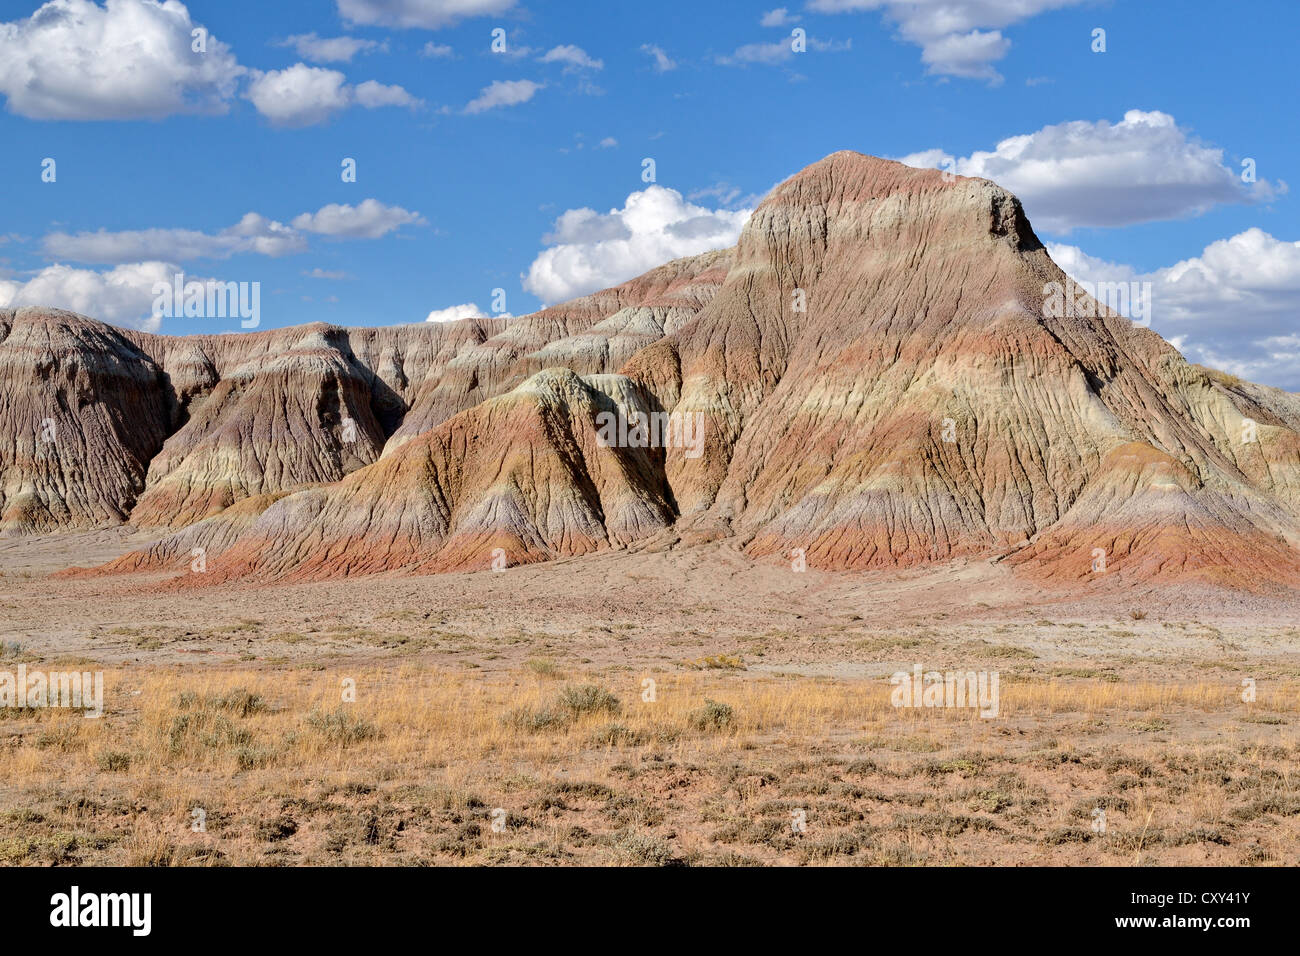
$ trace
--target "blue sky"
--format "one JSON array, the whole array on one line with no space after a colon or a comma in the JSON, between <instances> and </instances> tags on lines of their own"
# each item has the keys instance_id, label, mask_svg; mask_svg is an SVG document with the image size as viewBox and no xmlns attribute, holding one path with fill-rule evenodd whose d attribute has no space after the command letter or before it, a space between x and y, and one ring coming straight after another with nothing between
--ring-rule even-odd
<instances>
[{"instance_id":1,"label":"blue sky","mask_svg":"<svg viewBox=\"0 0 1300 956\"><path fill-rule=\"evenodd\" d=\"M1287 184L1300 182L1295 111L1282 92L1294 87L1294 66L1279 39L1298 34L1300 3L1270 0L1237 7L1201 0L920 0L810 0L806 3L423 0L320 0L291 3L61 0L43 5L0 1L0 173L6 186L0 224L0 305L55 304L113 322L176 334L234 329L230 319L151 318L152 283L171 274L260 284L262 328L320 320L349 325L392 324L491 311L498 287L512 315L629 278L666 259L732 243L750 207L776 183L834 150L846 148L991 177L1016 192L1059 263L1079 279L1151 281L1154 326L1191 358L1300 391L1300 340L1294 323L1300 294L1300 220ZM356 159L357 182L341 181L343 159ZM654 159L656 183L642 181L643 159ZM205 50L193 51L193 29L207 29ZM1256 181L1240 180L1245 159L1255 160ZM505 31L506 52L491 50L495 29ZM42 181L43 159L54 159L54 182ZM1105 52L1093 52L1095 29L1105 30ZM803 30L806 50L792 51L793 31Z\"/></svg>"}]
</instances>

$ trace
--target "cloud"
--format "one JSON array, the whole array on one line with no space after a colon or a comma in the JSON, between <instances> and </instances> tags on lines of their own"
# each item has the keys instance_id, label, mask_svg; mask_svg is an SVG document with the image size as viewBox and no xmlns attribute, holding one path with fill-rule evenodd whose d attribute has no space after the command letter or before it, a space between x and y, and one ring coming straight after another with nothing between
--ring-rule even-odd
<instances>
[{"instance_id":1,"label":"cloud","mask_svg":"<svg viewBox=\"0 0 1300 956\"><path fill-rule=\"evenodd\" d=\"M420 55L427 58L449 58L454 56L454 50L451 46L428 41L420 51Z\"/></svg>"},{"instance_id":2,"label":"cloud","mask_svg":"<svg viewBox=\"0 0 1300 956\"><path fill-rule=\"evenodd\" d=\"M416 107L422 102L409 94L403 87L396 85L385 85L369 79L357 85L354 90L354 97L357 104L368 110L387 106Z\"/></svg>"},{"instance_id":3,"label":"cloud","mask_svg":"<svg viewBox=\"0 0 1300 956\"><path fill-rule=\"evenodd\" d=\"M330 62L350 62L357 53L367 53L387 50L387 43L345 36L330 38L319 37L314 31L310 33L290 36L275 45L293 47L301 58L317 63Z\"/></svg>"},{"instance_id":4,"label":"cloud","mask_svg":"<svg viewBox=\"0 0 1300 956\"><path fill-rule=\"evenodd\" d=\"M463 111L467 114L475 114L499 107L516 105L529 101L543 85L528 80L506 81L499 80L482 89L479 96L467 104Z\"/></svg>"},{"instance_id":5,"label":"cloud","mask_svg":"<svg viewBox=\"0 0 1300 956\"><path fill-rule=\"evenodd\" d=\"M237 223L212 235L194 230L161 228L112 232L101 229L95 232L53 233L44 237L42 244L44 254L53 259L65 259L89 263L126 263L165 257L175 262L206 258L223 259L239 253L251 253L275 257L302 252L307 248L306 240L292 228L250 211Z\"/></svg>"},{"instance_id":6,"label":"cloud","mask_svg":"<svg viewBox=\"0 0 1300 956\"><path fill-rule=\"evenodd\" d=\"M933 72L969 78L982 78L994 83L1001 82L1002 76L989 64L1003 58L1011 47L1011 42L998 31L986 32L973 30L968 33L943 36L926 45L922 53L922 59Z\"/></svg>"},{"instance_id":7,"label":"cloud","mask_svg":"<svg viewBox=\"0 0 1300 956\"><path fill-rule=\"evenodd\" d=\"M1300 392L1300 333L1295 324L1295 304L1300 298L1300 242L1281 241L1260 229L1254 228L1208 245L1200 255L1145 274L1130 266L1094 258L1075 246L1048 243L1048 252L1065 272L1077 280L1092 282L1151 282L1151 326L1179 349L1189 360L1227 371L1250 380Z\"/></svg>"},{"instance_id":8,"label":"cloud","mask_svg":"<svg viewBox=\"0 0 1300 956\"><path fill-rule=\"evenodd\" d=\"M1003 79L992 64L1006 55L1012 43L999 32L1004 28L1046 12L1079 4L1084 0L811 0L806 9L819 13L843 13L882 11L888 21L897 25L901 38L922 48L922 60L931 74L981 79L996 83Z\"/></svg>"},{"instance_id":9,"label":"cloud","mask_svg":"<svg viewBox=\"0 0 1300 956\"><path fill-rule=\"evenodd\" d=\"M427 221L418 213L395 206L388 206L372 198L363 201L355 207L343 204L331 204L323 207L315 213L305 213L292 220L292 226L304 231L336 238L363 239L376 239L407 224L425 225Z\"/></svg>"},{"instance_id":10,"label":"cloud","mask_svg":"<svg viewBox=\"0 0 1300 956\"><path fill-rule=\"evenodd\" d=\"M736 66L754 64L775 65L787 62L796 55L793 46L793 37L767 43L754 43L741 46L730 55L717 57L716 62L722 65ZM806 39L807 50L815 52L841 52L851 48L851 39L840 42L819 40L810 37Z\"/></svg>"},{"instance_id":11,"label":"cloud","mask_svg":"<svg viewBox=\"0 0 1300 956\"><path fill-rule=\"evenodd\" d=\"M344 20L358 24L394 27L435 29L447 26L466 18L503 14L515 7L515 0L337 0L338 13Z\"/></svg>"},{"instance_id":12,"label":"cloud","mask_svg":"<svg viewBox=\"0 0 1300 956\"><path fill-rule=\"evenodd\" d=\"M491 316L484 312L473 302L448 307L443 309L431 311L426 319L427 322L446 322L469 318L512 318L513 316L508 313Z\"/></svg>"},{"instance_id":13,"label":"cloud","mask_svg":"<svg viewBox=\"0 0 1300 956\"><path fill-rule=\"evenodd\" d=\"M788 26L798 22L801 18L796 15L790 15L788 9L784 7L780 7L764 13L760 20L760 26L767 27L774 27L778 28Z\"/></svg>"},{"instance_id":14,"label":"cloud","mask_svg":"<svg viewBox=\"0 0 1300 956\"><path fill-rule=\"evenodd\" d=\"M185 6L177 0L109 0L104 8L89 0L51 0L26 19L0 23L0 93L6 97L8 111L33 119L62 120L112 120L157 119L180 113L214 113L226 111L244 72L227 45L208 34L205 52L194 52L192 30L197 28Z\"/></svg>"},{"instance_id":15,"label":"cloud","mask_svg":"<svg viewBox=\"0 0 1300 956\"><path fill-rule=\"evenodd\" d=\"M1224 164L1223 150L1200 144L1167 113L1130 110L1119 123L1078 121L1044 127L1036 132L1004 139L990 152L977 152L960 159L936 149L904 156L899 161L914 166L944 168L961 175L990 178L1020 197L1032 222L1040 229L1063 234L1080 227L1111 227L1194 216L1220 204L1268 201L1287 191L1286 184L1262 180L1249 186L1241 182L1238 172Z\"/></svg>"},{"instance_id":16,"label":"cloud","mask_svg":"<svg viewBox=\"0 0 1300 956\"><path fill-rule=\"evenodd\" d=\"M259 74L249 86L247 96L258 111L277 125L292 126L305 126L323 122L336 112L346 108L352 102L343 74L337 71L297 64L287 69Z\"/></svg>"},{"instance_id":17,"label":"cloud","mask_svg":"<svg viewBox=\"0 0 1300 956\"><path fill-rule=\"evenodd\" d=\"M356 277L344 271L339 271L325 270L317 267L310 270L303 270L302 275L310 278L339 281L346 280L350 280Z\"/></svg>"},{"instance_id":18,"label":"cloud","mask_svg":"<svg viewBox=\"0 0 1300 956\"><path fill-rule=\"evenodd\" d=\"M154 284L160 282L172 284L179 269L175 265L158 260L120 265L111 270L100 272L57 264L46 267L26 281L0 280L0 307L45 306L77 312L103 321L155 332L162 321L153 316Z\"/></svg>"},{"instance_id":19,"label":"cloud","mask_svg":"<svg viewBox=\"0 0 1300 956\"><path fill-rule=\"evenodd\" d=\"M639 49L654 59L654 69L658 72L668 72L676 69L678 65L661 47L653 44L643 44Z\"/></svg>"},{"instance_id":20,"label":"cloud","mask_svg":"<svg viewBox=\"0 0 1300 956\"><path fill-rule=\"evenodd\" d=\"M629 195L623 206L603 214L588 208L568 210L556 220L552 232L542 239L550 246L534 260L524 281L524 288L551 304L622 283L672 259L734 245L752 210L713 210L686 202L679 192L653 184L646 189Z\"/></svg>"},{"instance_id":21,"label":"cloud","mask_svg":"<svg viewBox=\"0 0 1300 956\"><path fill-rule=\"evenodd\" d=\"M598 148L604 149L617 147L618 143L617 139L613 137L604 137L598 144Z\"/></svg>"},{"instance_id":22,"label":"cloud","mask_svg":"<svg viewBox=\"0 0 1300 956\"><path fill-rule=\"evenodd\" d=\"M277 126L302 127L324 122L337 112L355 104L370 109L385 106L418 106L421 102L399 86L388 86L372 81L366 81L355 87L349 86L341 72L300 63L283 70L256 73L245 94L258 111Z\"/></svg>"},{"instance_id":23,"label":"cloud","mask_svg":"<svg viewBox=\"0 0 1300 956\"><path fill-rule=\"evenodd\" d=\"M531 56L536 53L541 53L540 49L519 43L517 38L520 31L512 31L512 32L504 49L492 48L492 56L510 59L520 59Z\"/></svg>"},{"instance_id":24,"label":"cloud","mask_svg":"<svg viewBox=\"0 0 1300 956\"><path fill-rule=\"evenodd\" d=\"M118 264L159 259L182 262L198 259L224 259L239 254L254 254L275 257L304 252L309 247L304 232L351 239L376 239L406 224L426 224L425 220L417 213L367 198L357 206L327 205L315 213L302 213L289 226L253 212L246 213L238 223L214 233L185 229L156 228L141 230L80 232L73 234L58 232L49 234L42 239L42 251L47 257L87 263Z\"/></svg>"},{"instance_id":25,"label":"cloud","mask_svg":"<svg viewBox=\"0 0 1300 956\"><path fill-rule=\"evenodd\" d=\"M583 69L604 70L604 60L594 59L581 48L573 45L561 45L555 47L539 58L539 62L548 63L565 63L565 72Z\"/></svg>"}]
</instances>

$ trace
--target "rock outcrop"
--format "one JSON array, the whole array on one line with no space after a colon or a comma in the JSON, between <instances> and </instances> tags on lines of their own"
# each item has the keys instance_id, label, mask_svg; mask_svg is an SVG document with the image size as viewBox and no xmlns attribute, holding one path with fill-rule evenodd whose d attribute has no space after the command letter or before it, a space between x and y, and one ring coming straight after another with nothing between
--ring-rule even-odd
<instances>
[{"instance_id":1,"label":"rock outcrop","mask_svg":"<svg viewBox=\"0 0 1300 956\"><path fill-rule=\"evenodd\" d=\"M149 463L158 454L170 429L172 402L161 368L123 332L70 313L45 310L0 310L0 530L34 533L123 522L144 486Z\"/></svg>"},{"instance_id":2,"label":"rock outcrop","mask_svg":"<svg viewBox=\"0 0 1300 956\"><path fill-rule=\"evenodd\" d=\"M1300 586L1300 397L1191 367L1159 336L1083 297L1064 310L1043 307L1053 284L1068 287L1012 195L995 185L846 152L834 154L779 185L754 213L735 248L668 264L624 285L522 318L381 329L295 328L242 336L171 338L119 332L78 317L25 310L3 316L0 363L5 379L35 387L35 398L0 403L0 430L18 451L1 458L6 527L25 531L121 520L190 531L209 542L207 572L178 578L181 587L236 579L298 580L387 571L426 572L528 562L657 540L671 544L732 537L756 558L789 560L796 551L812 566L849 570L897 567L982 554L1047 582L1181 578L1234 587ZM38 463L15 437L50 413L86 440L68 449L83 472ZM106 570L173 564L190 539L173 537ZM38 340L49 357L34 376L22 362ZM633 424L613 443L604 427L611 418ZM689 423L692 442L658 428ZM117 422L142 423L126 435Z\"/></svg>"}]
</instances>

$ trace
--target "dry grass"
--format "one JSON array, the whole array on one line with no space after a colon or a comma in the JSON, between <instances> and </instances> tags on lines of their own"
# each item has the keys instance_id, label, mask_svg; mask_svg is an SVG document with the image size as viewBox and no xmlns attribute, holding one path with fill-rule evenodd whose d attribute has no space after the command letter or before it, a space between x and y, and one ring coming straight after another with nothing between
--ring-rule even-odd
<instances>
[{"instance_id":1,"label":"dry grass","mask_svg":"<svg viewBox=\"0 0 1300 956\"><path fill-rule=\"evenodd\" d=\"M1212 381L1226 388L1235 388L1241 385L1243 380L1238 376L1210 367L1202 365L1193 366L1198 369Z\"/></svg>"},{"instance_id":2,"label":"dry grass","mask_svg":"<svg viewBox=\"0 0 1300 956\"><path fill-rule=\"evenodd\" d=\"M1078 862L1292 862L1300 831L1300 797L1294 772L1300 683L1261 683L1258 702L1244 705L1231 681L1156 683L1083 679L1003 680L1000 718L987 722L968 710L894 710L884 681L777 678L728 669L662 673L560 672L547 661L491 677L409 661L349 670L120 670L105 673L107 713L100 721L56 711L11 712L0 724L0 863L182 864L295 862L672 864ZM344 677L355 680L356 702L341 699ZM642 700L644 676L655 679L655 700ZM1106 832L1093 831L1095 808L1106 812ZM805 813L807 831L791 826L794 811ZM196 808L204 814L204 831L191 829Z\"/></svg>"}]
</instances>

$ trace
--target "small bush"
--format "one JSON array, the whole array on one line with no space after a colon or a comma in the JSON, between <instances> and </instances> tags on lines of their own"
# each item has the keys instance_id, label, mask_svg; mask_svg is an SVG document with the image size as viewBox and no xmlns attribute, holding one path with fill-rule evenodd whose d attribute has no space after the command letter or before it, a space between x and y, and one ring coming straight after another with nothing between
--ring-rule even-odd
<instances>
[{"instance_id":1,"label":"small bush","mask_svg":"<svg viewBox=\"0 0 1300 956\"><path fill-rule=\"evenodd\" d=\"M248 746L254 741L251 731L238 726L230 719L223 715L213 716L206 710L184 712L174 717L166 732L169 751L174 754L183 752L196 744L207 749L220 750Z\"/></svg>"},{"instance_id":2,"label":"small bush","mask_svg":"<svg viewBox=\"0 0 1300 956\"><path fill-rule=\"evenodd\" d=\"M177 706L184 710L224 711L243 718L268 709L265 700L259 695L243 688L236 688L222 695L201 695L194 691L184 691L177 696Z\"/></svg>"},{"instance_id":3,"label":"small bush","mask_svg":"<svg viewBox=\"0 0 1300 956\"><path fill-rule=\"evenodd\" d=\"M695 729L701 731L714 731L723 729L731 725L734 719L734 710L732 706L706 698L703 707L691 713L688 719L691 726Z\"/></svg>"},{"instance_id":4,"label":"small bush","mask_svg":"<svg viewBox=\"0 0 1300 956\"><path fill-rule=\"evenodd\" d=\"M123 772L129 769L131 759L129 754L118 751L107 751L98 755L98 765L101 770L107 772Z\"/></svg>"},{"instance_id":5,"label":"small bush","mask_svg":"<svg viewBox=\"0 0 1300 956\"><path fill-rule=\"evenodd\" d=\"M332 711L312 710L305 719L308 726L322 735L326 740L343 746L378 737L377 728L363 718L352 714L345 706L341 705Z\"/></svg>"},{"instance_id":6,"label":"small bush","mask_svg":"<svg viewBox=\"0 0 1300 956\"><path fill-rule=\"evenodd\" d=\"M226 717L219 716L212 722L210 730L200 735L200 742L206 747L217 749L228 747L241 747L246 746L252 742L252 734L248 730L238 727Z\"/></svg>"},{"instance_id":7,"label":"small bush","mask_svg":"<svg viewBox=\"0 0 1300 956\"><path fill-rule=\"evenodd\" d=\"M611 723L603 726L593 733L590 739L593 746L602 746L637 745L644 742L644 736L620 723Z\"/></svg>"},{"instance_id":8,"label":"small bush","mask_svg":"<svg viewBox=\"0 0 1300 956\"><path fill-rule=\"evenodd\" d=\"M639 864L662 867L679 863L669 845L663 841L649 835L629 832L619 836L614 842L615 849L622 855Z\"/></svg>"},{"instance_id":9,"label":"small bush","mask_svg":"<svg viewBox=\"0 0 1300 956\"><path fill-rule=\"evenodd\" d=\"M538 657L527 660L526 665L531 671L539 676L549 678L561 678L563 673L555 661L549 658Z\"/></svg>"},{"instance_id":10,"label":"small bush","mask_svg":"<svg viewBox=\"0 0 1300 956\"><path fill-rule=\"evenodd\" d=\"M267 709L266 703L260 695L242 688L237 688L217 698L213 701L218 708L242 718Z\"/></svg>"},{"instance_id":11,"label":"small bush","mask_svg":"<svg viewBox=\"0 0 1300 956\"><path fill-rule=\"evenodd\" d=\"M266 842L276 842L287 839L295 834L298 829L298 825L292 818L283 815L276 818L264 820L257 825L256 834L259 839Z\"/></svg>"},{"instance_id":12,"label":"small bush","mask_svg":"<svg viewBox=\"0 0 1300 956\"><path fill-rule=\"evenodd\" d=\"M567 688L561 693L558 703L559 707L569 711L575 718L587 714L609 713L616 716L621 710L620 701L611 693L595 684L590 684Z\"/></svg>"},{"instance_id":13,"label":"small bush","mask_svg":"<svg viewBox=\"0 0 1300 956\"><path fill-rule=\"evenodd\" d=\"M240 771L249 770L269 764L273 760L274 754L270 751L264 748L249 746L239 746L235 752L236 763Z\"/></svg>"},{"instance_id":14,"label":"small bush","mask_svg":"<svg viewBox=\"0 0 1300 956\"><path fill-rule=\"evenodd\" d=\"M514 729L534 733L550 730L562 730L568 727L572 720L571 715L548 708L529 708L525 707L512 710L504 715L503 722Z\"/></svg>"}]
</instances>

